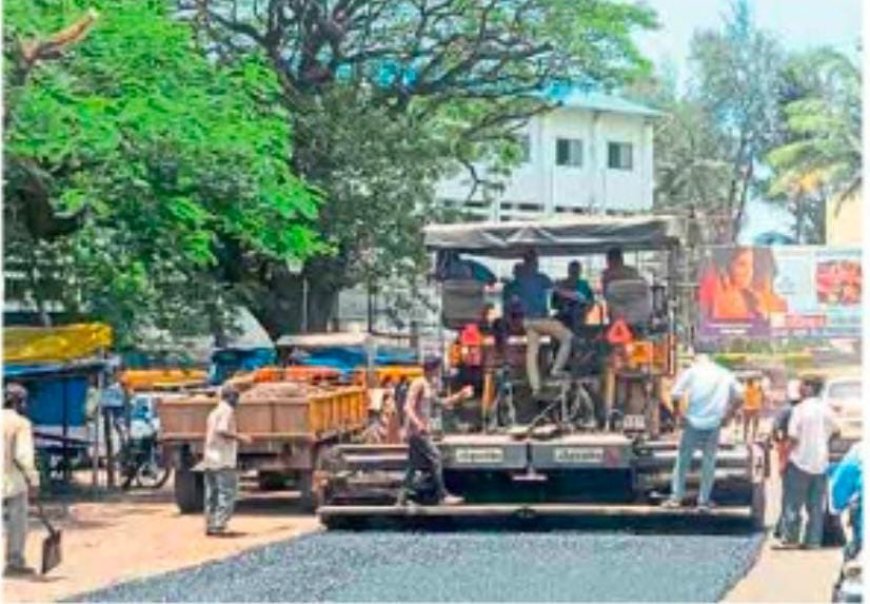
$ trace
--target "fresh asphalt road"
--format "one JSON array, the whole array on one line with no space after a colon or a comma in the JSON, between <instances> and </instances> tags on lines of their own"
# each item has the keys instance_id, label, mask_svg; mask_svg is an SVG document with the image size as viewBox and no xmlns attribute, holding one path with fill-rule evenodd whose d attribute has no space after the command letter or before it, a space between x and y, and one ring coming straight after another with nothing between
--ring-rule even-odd
<instances>
[{"instance_id":1,"label":"fresh asphalt road","mask_svg":"<svg viewBox=\"0 0 870 604\"><path fill-rule=\"evenodd\" d=\"M222 561L114 587L79 597L75 601L187 601L212 602L331 601L335 602L410 601L718 601L754 564L764 535L742 531L709 530L685 524L653 530L641 528L563 526L532 530L386 530L359 532L323 532L256 549Z\"/></svg>"}]
</instances>

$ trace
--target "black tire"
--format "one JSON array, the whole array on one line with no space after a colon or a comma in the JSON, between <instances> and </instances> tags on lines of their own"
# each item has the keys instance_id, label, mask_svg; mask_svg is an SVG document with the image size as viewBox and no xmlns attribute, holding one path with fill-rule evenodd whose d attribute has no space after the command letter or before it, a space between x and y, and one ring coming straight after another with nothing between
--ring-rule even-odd
<instances>
[{"instance_id":1,"label":"black tire","mask_svg":"<svg viewBox=\"0 0 870 604\"><path fill-rule=\"evenodd\" d=\"M174 489L175 500L179 511L183 514L201 513L204 508L204 477L202 473L193 471L189 469L177 470L175 474Z\"/></svg>"},{"instance_id":2,"label":"black tire","mask_svg":"<svg viewBox=\"0 0 870 604\"><path fill-rule=\"evenodd\" d=\"M752 485L751 504L751 523L753 530L762 531L766 528L766 490L764 482L757 482Z\"/></svg>"}]
</instances>

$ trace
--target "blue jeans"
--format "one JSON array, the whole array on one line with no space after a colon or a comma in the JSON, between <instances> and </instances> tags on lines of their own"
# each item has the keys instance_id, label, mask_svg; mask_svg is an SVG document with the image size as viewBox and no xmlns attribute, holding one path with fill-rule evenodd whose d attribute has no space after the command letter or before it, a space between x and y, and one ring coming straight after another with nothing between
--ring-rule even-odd
<instances>
[{"instance_id":1,"label":"blue jeans","mask_svg":"<svg viewBox=\"0 0 870 604\"><path fill-rule=\"evenodd\" d=\"M802 510L806 510L807 520L806 529L804 533L804 544L811 547L820 547L822 542L825 513L825 500L827 489L827 479L825 474L811 474L804 471L793 464L789 463L784 477L783 488L785 496L785 507L783 519L782 534L783 540L789 543L798 544L800 537L802 520L801 515Z\"/></svg>"},{"instance_id":2,"label":"blue jeans","mask_svg":"<svg viewBox=\"0 0 870 604\"><path fill-rule=\"evenodd\" d=\"M702 450L702 456L700 490L698 500L698 505L709 504L715 477L715 465L718 446L720 429L700 430L687 424L683 430L672 478L671 498L681 502L684 498L686 478L694 452L699 448Z\"/></svg>"}]
</instances>

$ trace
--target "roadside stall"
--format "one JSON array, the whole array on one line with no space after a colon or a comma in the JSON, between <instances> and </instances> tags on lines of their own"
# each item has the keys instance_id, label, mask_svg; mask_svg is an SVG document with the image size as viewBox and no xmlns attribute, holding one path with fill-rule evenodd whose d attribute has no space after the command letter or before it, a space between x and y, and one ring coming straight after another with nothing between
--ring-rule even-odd
<instances>
[{"instance_id":1,"label":"roadside stall","mask_svg":"<svg viewBox=\"0 0 870 604\"><path fill-rule=\"evenodd\" d=\"M27 413L34 426L34 435L40 469L46 479L45 484L70 482L73 469L83 463L90 451L98 451L99 434L88 425L88 394L91 387L99 389L102 385L102 376L109 362L105 355L112 342L112 332L109 326L96 323L46 328L30 327L12 327L4 329L4 382L19 382L28 390L29 398Z\"/></svg>"}]
</instances>

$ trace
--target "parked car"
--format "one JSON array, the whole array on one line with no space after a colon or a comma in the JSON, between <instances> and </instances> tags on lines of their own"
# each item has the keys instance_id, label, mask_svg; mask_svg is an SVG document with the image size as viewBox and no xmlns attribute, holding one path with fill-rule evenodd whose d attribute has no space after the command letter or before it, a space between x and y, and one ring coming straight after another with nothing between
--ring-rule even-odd
<instances>
[{"instance_id":1,"label":"parked car","mask_svg":"<svg viewBox=\"0 0 870 604\"><path fill-rule=\"evenodd\" d=\"M853 444L861 439L863 422L862 381L860 377L837 377L826 380L822 395L823 400L835 412L840 432L831 442L831 462L836 463L845 455Z\"/></svg>"}]
</instances>

